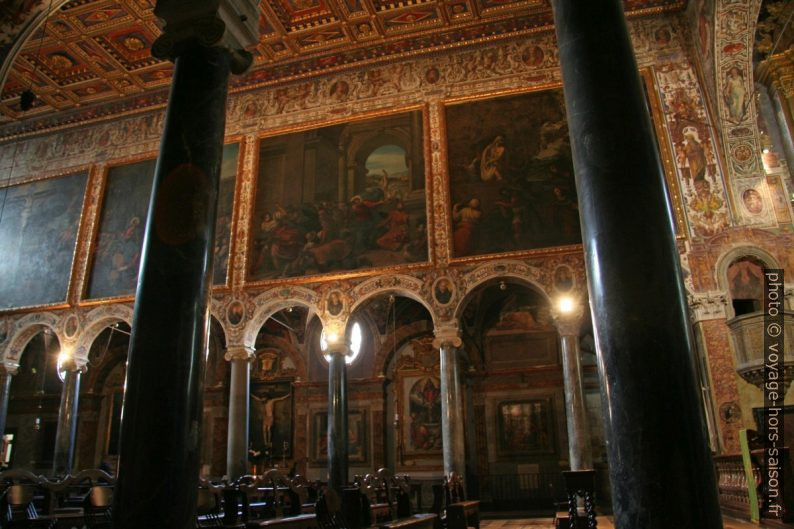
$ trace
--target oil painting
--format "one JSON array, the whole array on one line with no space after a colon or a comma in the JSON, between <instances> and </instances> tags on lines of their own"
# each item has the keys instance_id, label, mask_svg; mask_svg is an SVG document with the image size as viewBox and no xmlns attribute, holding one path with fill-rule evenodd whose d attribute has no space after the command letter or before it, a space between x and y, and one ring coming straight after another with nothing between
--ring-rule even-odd
<instances>
[{"instance_id":1,"label":"oil painting","mask_svg":"<svg viewBox=\"0 0 794 529\"><path fill-rule=\"evenodd\" d=\"M0 270L0 310L62 302L66 299L87 177L84 172L0 189L0 200L4 205L0 214Z\"/></svg>"},{"instance_id":2,"label":"oil painting","mask_svg":"<svg viewBox=\"0 0 794 529\"><path fill-rule=\"evenodd\" d=\"M274 458L291 457L292 450L293 410L292 388L289 382L256 383L251 382L251 411L249 424L251 456L254 461L260 460L264 464L271 464L275 462Z\"/></svg>"},{"instance_id":3,"label":"oil painting","mask_svg":"<svg viewBox=\"0 0 794 529\"><path fill-rule=\"evenodd\" d=\"M500 402L497 407L497 452L504 456L515 456L535 454L554 453L555 441L551 400L546 398L540 399Z\"/></svg>"},{"instance_id":4,"label":"oil painting","mask_svg":"<svg viewBox=\"0 0 794 529\"><path fill-rule=\"evenodd\" d=\"M239 142L224 145L223 151L216 218L216 228L215 232L213 285L218 286L226 285L230 253L231 234L237 169L240 146Z\"/></svg>"},{"instance_id":5,"label":"oil painting","mask_svg":"<svg viewBox=\"0 0 794 529\"><path fill-rule=\"evenodd\" d=\"M554 89L514 96L448 105L446 109L450 185L453 256L460 257L518 251L580 243L581 239L571 151L562 90Z\"/></svg>"},{"instance_id":6,"label":"oil painting","mask_svg":"<svg viewBox=\"0 0 794 529\"><path fill-rule=\"evenodd\" d=\"M99 230L94 248L93 263L87 289L87 299L97 299L133 295L136 289L145 224L149 203L155 165L155 160L147 160L135 163L113 167L108 170L104 199L99 224Z\"/></svg>"},{"instance_id":7,"label":"oil painting","mask_svg":"<svg viewBox=\"0 0 794 529\"><path fill-rule=\"evenodd\" d=\"M366 409L350 409L347 416L348 426L348 460L352 463L367 463L368 434ZM312 417L312 463L326 463L328 459L328 444L327 439L328 415L327 411L316 411Z\"/></svg>"},{"instance_id":8,"label":"oil painting","mask_svg":"<svg viewBox=\"0 0 794 529\"><path fill-rule=\"evenodd\" d=\"M252 221L248 278L254 281L396 265L427 260L425 173L422 111L414 111L336 125L262 139L260 144L258 181Z\"/></svg>"},{"instance_id":9,"label":"oil painting","mask_svg":"<svg viewBox=\"0 0 794 529\"><path fill-rule=\"evenodd\" d=\"M441 429L441 403L440 380L434 376L416 376L403 378L403 411L405 419L403 423L403 447L405 455L429 455L441 453L442 444Z\"/></svg>"}]
</instances>

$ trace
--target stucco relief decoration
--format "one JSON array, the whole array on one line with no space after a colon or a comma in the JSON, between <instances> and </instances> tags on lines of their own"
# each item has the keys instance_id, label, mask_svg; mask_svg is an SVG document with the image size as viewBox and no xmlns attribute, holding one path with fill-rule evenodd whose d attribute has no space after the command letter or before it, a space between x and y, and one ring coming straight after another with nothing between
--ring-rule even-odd
<instances>
[{"instance_id":1,"label":"stucco relief decoration","mask_svg":"<svg viewBox=\"0 0 794 529\"><path fill-rule=\"evenodd\" d=\"M716 67L717 99L716 104L721 120L721 127L728 165L728 171L737 212L745 224L762 225L771 225L776 223L767 185L760 160L761 148L755 107L753 103L754 84L751 58L755 29L761 0L717 0L715 8L715 33L714 58Z\"/></svg>"},{"instance_id":2,"label":"stucco relief decoration","mask_svg":"<svg viewBox=\"0 0 794 529\"><path fill-rule=\"evenodd\" d=\"M469 292L477 285L488 279L503 276L516 276L529 279L539 284L543 282L546 275L541 267L533 264L528 264L516 261L498 261L482 265L471 272L462 276L460 282L462 291Z\"/></svg>"},{"instance_id":3,"label":"stucco relief decoration","mask_svg":"<svg viewBox=\"0 0 794 529\"><path fill-rule=\"evenodd\" d=\"M675 163L692 237L710 237L729 225L729 213L722 172L717 159L716 142L712 134L713 128L705 110L703 97L691 66L687 63L669 63L658 66L655 73L670 141L674 148Z\"/></svg>"}]
</instances>

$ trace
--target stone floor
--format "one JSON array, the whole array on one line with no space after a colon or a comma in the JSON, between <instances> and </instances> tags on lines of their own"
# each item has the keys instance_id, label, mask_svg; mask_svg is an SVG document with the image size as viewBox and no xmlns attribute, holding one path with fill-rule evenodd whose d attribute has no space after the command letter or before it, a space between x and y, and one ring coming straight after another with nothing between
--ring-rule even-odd
<instances>
[{"instance_id":1,"label":"stone floor","mask_svg":"<svg viewBox=\"0 0 794 529\"><path fill-rule=\"evenodd\" d=\"M554 527L552 518L526 518L522 519L505 519L483 520L481 523L481 529L550 529ZM725 517L723 520L724 529L759 529L758 525ZM597 520L598 524L598 529L614 529L611 517L603 516L599 516Z\"/></svg>"}]
</instances>

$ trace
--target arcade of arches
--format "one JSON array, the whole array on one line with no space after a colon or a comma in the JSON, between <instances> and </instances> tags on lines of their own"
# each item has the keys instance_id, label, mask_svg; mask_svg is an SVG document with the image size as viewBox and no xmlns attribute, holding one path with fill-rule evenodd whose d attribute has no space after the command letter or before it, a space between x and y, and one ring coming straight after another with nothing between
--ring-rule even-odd
<instances>
[{"instance_id":1,"label":"arcade of arches","mask_svg":"<svg viewBox=\"0 0 794 529\"><path fill-rule=\"evenodd\" d=\"M600 503L610 505L608 434L599 380L598 312L588 298L588 259L579 226L586 216L566 119L562 61L549 8L526 7L528 2L437 1L438 26L398 20L399 8L377 1L319 1L317 10L332 3L340 26L293 26L281 20L301 12L297 1L262 2L260 36L249 72L232 78L226 106L214 244L199 450L201 476L217 478L275 467L313 479L327 480L337 441L327 435L336 410L329 404L329 382L341 368L346 376L347 479L385 467L429 483L453 469L465 475L469 493L493 511L545 506L563 491L562 470L596 468ZM166 97L173 64L147 54L158 31L148 1L63 2L46 14L42 1L0 9L0 87L0 427L5 426L2 465L50 474L118 464L128 351L134 338L135 298L151 189L166 116ZM763 359L760 352L764 271L784 269L785 332L794 337L794 200L792 131L794 127L794 62L788 2L703 0L669 1L624 1L674 227L673 232L693 336L692 361L709 449L715 457L739 454L741 429L758 429L763 416ZM177 227L159 234L178 245L185 238L182 216L196 213L187 206L161 215ZM23 112L19 101L28 86L38 95L31 110ZM794 421L794 394L786 392L786 423ZM790 338L784 356L787 377L794 362ZM632 210L635 190L626 187L620 200ZM445 39L456 31L470 34L457 45ZM144 370L159 371L164 364L153 360ZM374 55L355 60L357 49Z\"/></svg>"}]
</instances>

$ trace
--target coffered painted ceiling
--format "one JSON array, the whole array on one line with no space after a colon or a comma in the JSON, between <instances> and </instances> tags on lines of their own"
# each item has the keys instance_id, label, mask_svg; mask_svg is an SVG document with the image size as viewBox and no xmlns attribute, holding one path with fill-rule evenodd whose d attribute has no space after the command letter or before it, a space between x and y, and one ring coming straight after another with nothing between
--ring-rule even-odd
<instances>
[{"instance_id":1,"label":"coffered painted ceiling","mask_svg":"<svg viewBox=\"0 0 794 529\"><path fill-rule=\"evenodd\" d=\"M553 29L549 0L271 0L260 3L260 41L254 51L255 63L248 73L233 80L233 90L270 85L330 71L336 71L397 57L430 52L502 38ZM18 122L57 112L67 112L116 101L140 99L140 106L152 106L152 97L162 100L171 77L172 63L152 58L149 49L160 31L152 11L154 0L72 0L60 7L29 38L16 57L0 94L0 123ZM684 9L687 0L625 0L627 15L636 16ZM37 97L33 108L22 113L19 103L20 93L31 87Z\"/></svg>"}]
</instances>

